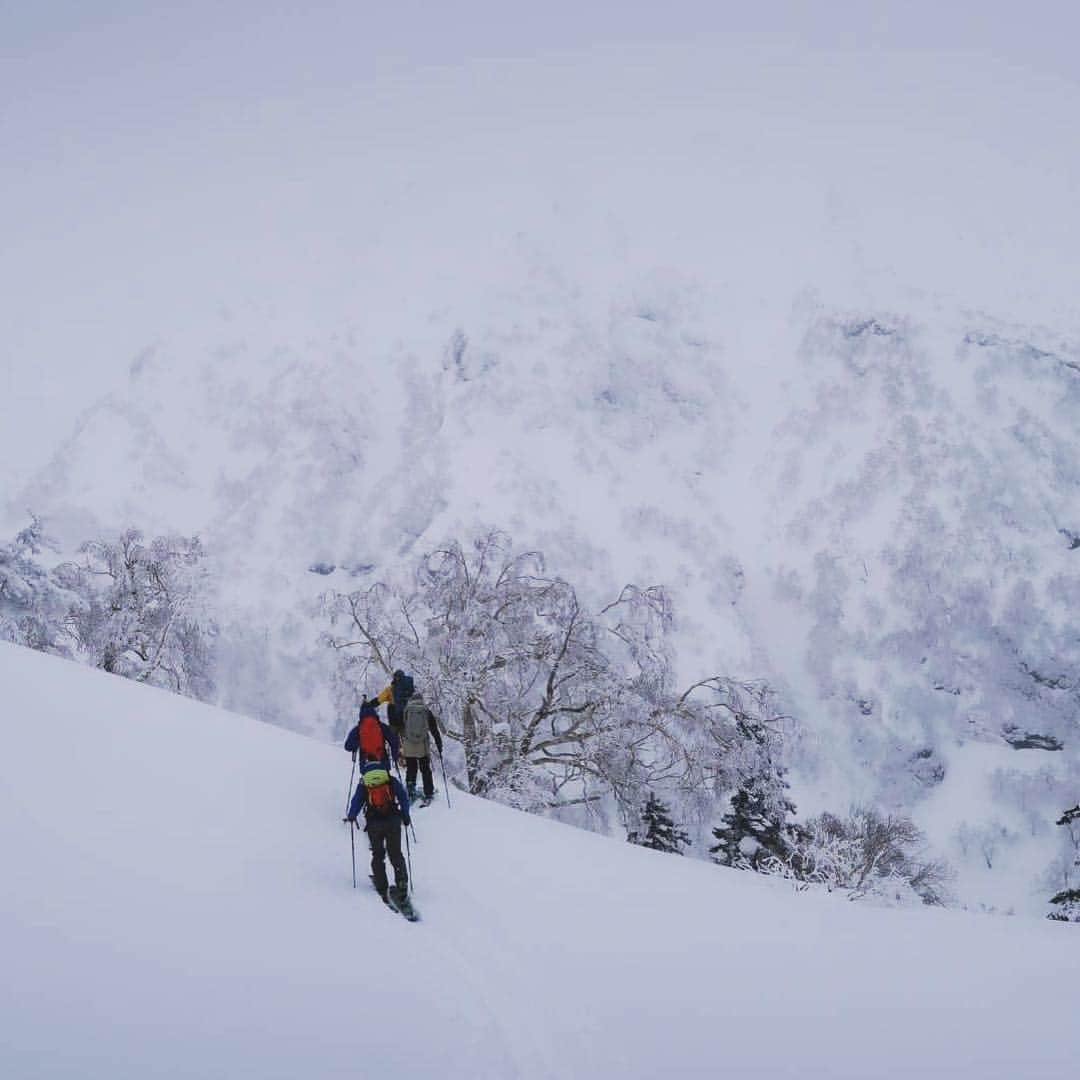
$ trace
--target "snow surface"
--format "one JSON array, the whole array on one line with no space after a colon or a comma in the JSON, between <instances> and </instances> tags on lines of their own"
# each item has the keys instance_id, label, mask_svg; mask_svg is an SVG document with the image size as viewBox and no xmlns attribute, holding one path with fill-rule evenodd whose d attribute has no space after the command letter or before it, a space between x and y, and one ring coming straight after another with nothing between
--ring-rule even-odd
<instances>
[{"instance_id":1,"label":"snow surface","mask_svg":"<svg viewBox=\"0 0 1080 1080\"><path fill-rule=\"evenodd\" d=\"M825 896L797 896L776 881L633 847L463 795L418 812L412 857L421 923L412 926L385 910L369 888L351 889L348 832L340 822L350 759L336 747L40 654L0 644L0 679L5 695L0 793L0 947L6 971L0 996L0 1075L23 1080L90 1078L342 1077L373 1073L432 1078L605 1078L671 1076L877 1080L900 1077L1060 1080L1074 1073L1080 1045L1074 1014L1080 939L1074 926L924 910L888 910L858 906Z\"/></svg>"}]
</instances>

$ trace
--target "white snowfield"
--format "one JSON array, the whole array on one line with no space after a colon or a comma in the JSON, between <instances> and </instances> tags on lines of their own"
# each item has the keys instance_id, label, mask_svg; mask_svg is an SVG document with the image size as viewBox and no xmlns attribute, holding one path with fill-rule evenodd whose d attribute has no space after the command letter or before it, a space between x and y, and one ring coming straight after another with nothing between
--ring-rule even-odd
<instances>
[{"instance_id":1,"label":"white snowfield","mask_svg":"<svg viewBox=\"0 0 1080 1080\"><path fill-rule=\"evenodd\" d=\"M0 792L0 957L0 1076L12 1080L257 1077L308 1080L365 1076L476 1078L730 1077L870 1080L895 1077L1060 1080L1076 1075L1080 1038L1075 1018L1080 936L1072 925L924 910L884 910L793 892L780 883L615 842L462 795L417 812L412 859L421 924L410 925L384 908L367 885L367 851L357 844L359 890L352 889L348 831L341 821L350 761L341 749L37 653L0 644L0 675L5 702Z\"/></svg>"}]
</instances>

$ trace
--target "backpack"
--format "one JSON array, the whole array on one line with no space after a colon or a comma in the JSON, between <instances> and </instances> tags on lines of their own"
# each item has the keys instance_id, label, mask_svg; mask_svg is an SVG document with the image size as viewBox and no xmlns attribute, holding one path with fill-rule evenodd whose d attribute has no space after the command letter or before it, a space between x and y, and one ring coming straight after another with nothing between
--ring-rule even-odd
<instances>
[{"instance_id":1,"label":"backpack","mask_svg":"<svg viewBox=\"0 0 1080 1080\"><path fill-rule=\"evenodd\" d=\"M421 698L414 698L409 701L405 708L404 715L404 725L402 741L403 749L406 755L411 757L424 756L427 752L427 747L429 726L427 706Z\"/></svg>"},{"instance_id":2,"label":"backpack","mask_svg":"<svg viewBox=\"0 0 1080 1080\"><path fill-rule=\"evenodd\" d=\"M387 705L387 725L400 737L403 727L403 716L402 712L392 700Z\"/></svg>"},{"instance_id":3,"label":"backpack","mask_svg":"<svg viewBox=\"0 0 1080 1080\"><path fill-rule=\"evenodd\" d=\"M381 759L386 756L385 741L382 727L376 715L369 714L362 717L359 722L359 748L364 756L370 758Z\"/></svg>"},{"instance_id":4,"label":"backpack","mask_svg":"<svg viewBox=\"0 0 1080 1080\"><path fill-rule=\"evenodd\" d=\"M394 795L390 781L390 773L380 766L366 771L362 774L362 780L367 793L367 803L368 811L380 816L384 816L394 811L395 807Z\"/></svg>"},{"instance_id":5,"label":"backpack","mask_svg":"<svg viewBox=\"0 0 1080 1080\"><path fill-rule=\"evenodd\" d=\"M414 681L411 676L406 675L402 672L395 672L391 682L391 689L393 710L399 718L403 718L407 703L415 688Z\"/></svg>"}]
</instances>

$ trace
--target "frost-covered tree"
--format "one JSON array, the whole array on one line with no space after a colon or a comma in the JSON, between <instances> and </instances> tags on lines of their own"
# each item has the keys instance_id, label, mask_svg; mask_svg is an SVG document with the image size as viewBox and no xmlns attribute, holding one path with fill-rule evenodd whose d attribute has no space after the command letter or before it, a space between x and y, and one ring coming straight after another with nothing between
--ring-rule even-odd
<instances>
[{"instance_id":1,"label":"frost-covered tree","mask_svg":"<svg viewBox=\"0 0 1080 1080\"><path fill-rule=\"evenodd\" d=\"M687 771L678 785L686 791L703 791L713 799L725 801L739 789L758 791L770 808L786 813L782 806L786 785L781 764L783 749L782 728L791 719L778 711L776 695L768 684L714 676L695 683L675 699L671 706L672 726L685 750L684 762Z\"/></svg>"},{"instance_id":2,"label":"frost-covered tree","mask_svg":"<svg viewBox=\"0 0 1080 1080\"><path fill-rule=\"evenodd\" d=\"M651 792L642 809L640 827L628 834L628 840L632 843L655 850L669 853L682 854L682 848L689 846L690 840L689 835L672 820L670 808Z\"/></svg>"},{"instance_id":3,"label":"frost-covered tree","mask_svg":"<svg viewBox=\"0 0 1080 1080\"><path fill-rule=\"evenodd\" d=\"M42 520L34 516L28 526L17 534L13 542L0 545L0 638L37 649L67 656L70 650L65 628L66 615L81 603L77 595L62 585L41 562L39 556L46 550L57 550L45 533Z\"/></svg>"},{"instance_id":4,"label":"frost-covered tree","mask_svg":"<svg viewBox=\"0 0 1080 1080\"><path fill-rule=\"evenodd\" d=\"M1066 829L1071 857L1067 857L1065 875L1066 887L1051 897L1050 902L1054 909L1047 915L1051 920L1080 922L1080 889L1071 884L1074 879L1073 868L1080 867L1080 803L1064 812L1056 824Z\"/></svg>"},{"instance_id":5,"label":"frost-covered tree","mask_svg":"<svg viewBox=\"0 0 1080 1080\"><path fill-rule=\"evenodd\" d=\"M588 807L595 814L606 804L629 826L652 790L665 790L699 816L746 778L760 774L773 746L766 689L711 676L682 693L675 691L669 640L672 618L670 602L664 590L627 585L613 602L598 610L588 610L571 583L547 571L541 553L515 550L506 534L490 530L466 545L452 540L422 558L412 578L402 584L378 583L354 593L329 595L324 606L331 625L326 640L341 653L338 692L346 710L397 666L412 671L439 713L449 736L461 744L468 790L530 809Z\"/></svg>"},{"instance_id":6,"label":"frost-covered tree","mask_svg":"<svg viewBox=\"0 0 1080 1080\"><path fill-rule=\"evenodd\" d=\"M787 863L797 838L794 825L787 819L796 811L793 803L785 797L779 797L762 786L741 787L731 798L728 811L722 816L721 823L712 831L717 843L709 848L715 862L732 867L762 871L770 859Z\"/></svg>"},{"instance_id":7,"label":"frost-covered tree","mask_svg":"<svg viewBox=\"0 0 1080 1080\"><path fill-rule=\"evenodd\" d=\"M450 737L461 742L469 790L529 808L581 805L609 792L626 806L635 806L646 783L671 765L671 753L662 753L648 737L661 727L658 694L668 676L653 631L652 620L663 600L648 590L628 589L602 613L587 612L569 582L547 573L539 552L515 552L508 537L493 530L465 546L454 540L424 557L407 589L380 583L354 594L329 596L330 643L346 654L342 678L358 697L374 672L385 678L397 665L412 670L439 713Z\"/></svg>"},{"instance_id":8,"label":"frost-covered tree","mask_svg":"<svg viewBox=\"0 0 1080 1080\"><path fill-rule=\"evenodd\" d=\"M1010 839L1009 831L1000 821L994 819L987 821L982 821L974 825L966 821L961 823L956 830L954 837L964 856L974 855L980 859L987 869L992 869L1000 847Z\"/></svg>"},{"instance_id":9,"label":"frost-covered tree","mask_svg":"<svg viewBox=\"0 0 1080 1080\"><path fill-rule=\"evenodd\" d=\"M80 652L94 665L110 672L203 699L212 693L212 644L215 630L206 608L207 576L199 538L158 537L147 543L137 529L128 529L115 541L95 540L81 546L82 562L64 564L56 570L57 579L82 599L69 613L68 628Z\"/></svg>"},{"instance_id":10,"label":"frost-covered tree","mask_svg":"<svg viewBox=\"0 0 1080 1080\"><path fill-rule=\"evenodd\" d=\"M776 712L774 693L763 683L741 683L725 679L711 679L702 685L710 694L697 702L707 715L698 728L712 748L703 761L713 790L727 800L727 810L713 833L716 844L709 849L716 863L759 871L767 858L785 859L794 840L794 827L790 820L796 809L787 795L788 786L781 761L780 722L785 719Z\"/></svg>"},{"instance_id":11,"label":"frost-covered tree","mask_svg":"<svg viewBox=\"0 0 1080 1080\"><path fill-rule=\"evenodd\" d=\"M882 814L871 808L860 807L852 810L845 819L826 812L798 827L795 840L782 866L766 866L765 870L786 873L801 881L823 885L830 890L844 891L852 900L871 895L892 899L916 898L925 904L943 904L950 872L943 861L926 858L921 854L925 840L920 830L908 818Z\"/></svg>"}]
</instances>

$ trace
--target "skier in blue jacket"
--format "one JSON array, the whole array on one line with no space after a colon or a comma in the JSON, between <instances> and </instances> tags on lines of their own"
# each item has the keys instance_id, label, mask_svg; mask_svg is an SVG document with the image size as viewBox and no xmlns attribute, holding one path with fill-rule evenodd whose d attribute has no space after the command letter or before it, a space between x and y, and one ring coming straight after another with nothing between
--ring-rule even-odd
<instances>
[{"instance_id":1,"label":"skier in blue jacket","mask_svg":"<svg viewBox=\"0 0 1080 1080\"><path fill-rule=\"evenodd\" d=\"M406 862L402 854L401 827L411 825L409 801L404 787L398 779L390 775L388 762L369 756L360 767L361 781L357 786L346 820L354 825L359 814L363 811L372 854L371 865L373 886L385 902L388 898L388 881L385 862L387 853L394 871L395 885L389 895L396 905L404 910L408 907L408 875Z\"/></svg>"}]
</instances>

